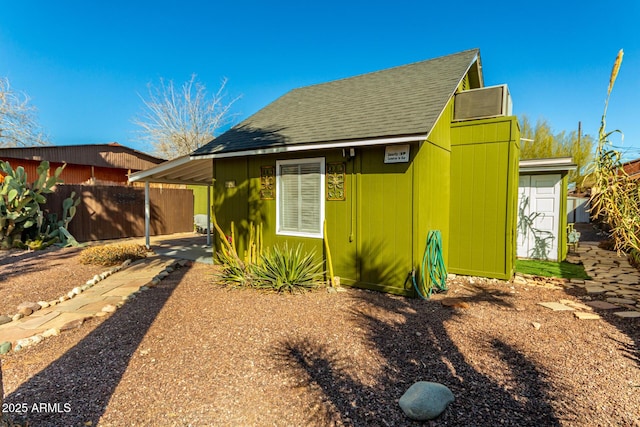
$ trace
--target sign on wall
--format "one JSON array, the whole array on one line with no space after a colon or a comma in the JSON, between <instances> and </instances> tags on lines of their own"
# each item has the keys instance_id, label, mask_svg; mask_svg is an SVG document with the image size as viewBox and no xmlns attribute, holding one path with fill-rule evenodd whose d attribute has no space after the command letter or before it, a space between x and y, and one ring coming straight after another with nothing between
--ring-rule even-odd
<instances>
[{"instance_id":1,"label":"sign on wall","mask_svg":"<svg viewBox=\"0 0 640 427\"><path fill-rule=\"evenodd\" d=\"M384 163L405 163L409 162L410 145L406 144L407 145L401 145L385 146L385 154Z\"/></svg>"}]
</instances>

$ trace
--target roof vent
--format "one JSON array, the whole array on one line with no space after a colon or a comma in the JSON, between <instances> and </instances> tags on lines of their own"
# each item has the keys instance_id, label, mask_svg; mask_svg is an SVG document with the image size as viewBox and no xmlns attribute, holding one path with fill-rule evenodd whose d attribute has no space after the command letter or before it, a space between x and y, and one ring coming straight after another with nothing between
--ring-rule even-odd
<instances>
[{"instance_id":1,"label":"roof vent","mask_svg":"<svg viewBox=\"0 0 640 427\"><path fill-rule=\"evenodd\" d=\"M454 121L474 120L504 116L508 116L512 114L512 102L508 88L505 84L501 85L463 91L456 94L454 100Z\"/></svg>"}]
</instances>

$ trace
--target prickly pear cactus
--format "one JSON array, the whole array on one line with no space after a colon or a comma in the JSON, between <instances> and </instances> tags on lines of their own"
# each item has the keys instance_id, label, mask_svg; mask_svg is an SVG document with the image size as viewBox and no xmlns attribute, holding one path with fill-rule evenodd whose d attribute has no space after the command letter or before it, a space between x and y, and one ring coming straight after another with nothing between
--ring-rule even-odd
<instances>
[{"instance_id":1,"label":"prickly pear cactus","mask_svg":"<svg viewBox=\"0 0 640 427\"><path fill-rule=\"evenodd\" d=\"M74 200L75 192L72 192L70 196L63 201L63 206L62 219L57 221L57 216L53 215L49 225L43 234L45 235L47 241L51 241L55 239L59 240L62 246L80 246L76 239L68 232L68 226L75 215L77 211L77 207L81 201L80 196Z\"/></svg>"},{"instance_id":2,"label":"prickly pear cactus","mask_svg":"<svg viewBox=\"0 0 640 427\"><path fill-rule=\"evenodd\" d=\"M25 246L21 239L24 231L32 227L41 225L42 217L40 205L46 202L45 194L51 193L54 186L62 181L59 177L62 172L64 165L56 169L53 175L49 176L49 163L45 160L38 166L36 180L29 186L24 168L20 166L13 170L9 163L0 160L0 171L4 176L0 188L0 249L7 249Z\"/></svg>"}]
</instances>

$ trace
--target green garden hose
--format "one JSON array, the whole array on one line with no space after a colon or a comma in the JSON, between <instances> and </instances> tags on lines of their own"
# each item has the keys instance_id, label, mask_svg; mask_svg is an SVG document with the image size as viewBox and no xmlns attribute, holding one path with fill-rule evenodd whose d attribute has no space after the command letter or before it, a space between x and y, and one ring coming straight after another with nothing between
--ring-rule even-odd
<instances>
[{"instance_id":1,"label":"green garden hose","mask_svg":"<svg viewBox=\"0 0 640 427\"><path fill-rule=\"evenodd\" d=\"M426 247L423 258L421 272L421 286L418 285L415 278L415 268L412 272L412 279L414 287L418 295L423 299L428 299L433 292L434 286L438 290L447 290L446 283L447 277L447 273L443 258L442 249L442 237L439 230L433 230L428 232ZM429 274L429 279L427 282L426 274L427 270Z\"/></svg>"}]
</instances>

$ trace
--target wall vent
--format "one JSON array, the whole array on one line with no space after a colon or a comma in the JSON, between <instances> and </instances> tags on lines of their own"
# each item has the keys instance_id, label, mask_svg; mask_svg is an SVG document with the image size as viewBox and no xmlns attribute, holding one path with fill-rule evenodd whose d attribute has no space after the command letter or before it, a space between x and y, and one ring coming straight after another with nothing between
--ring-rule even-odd
<instances>
[{"instance_id":1,"label":"wall vent","mask_svg":"<svg viewBox=\"0 0 640 427\"><path fill-rule=\"evenodd\" d=\"M508 116L512 114L512 103L509 91L507 85L501 85L463 91L456 94L454 100L454 121L474 120L504 116Z\"/></svg>"}]
</instances>

